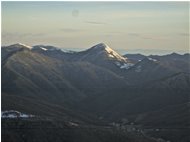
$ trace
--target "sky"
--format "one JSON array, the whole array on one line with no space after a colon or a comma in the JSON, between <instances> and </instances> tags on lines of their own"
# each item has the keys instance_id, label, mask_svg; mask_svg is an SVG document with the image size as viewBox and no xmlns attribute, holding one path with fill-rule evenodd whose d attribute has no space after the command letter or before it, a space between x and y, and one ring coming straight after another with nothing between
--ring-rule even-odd
<instances>
[{"instance_id":1,"label":"sky","mask_svg":"<svg viewBox=\"0 0 190 142\"><path fill-rule=\"evenodd\" d=\"M113 49L123 52L140 52L146 54L161 54L173 52L184 53L189 51L189 42L190 38L189 31L189 2L136 2L81 2L65 2L61 1L57 2L27 2L5 1L1 3L2 25L2 41L1 39L2 45L8 45L20 42L31 46L40 44L47 45L51 45L66 49L75 50L81 50L89 48L94 45L102 42L105 43Z\"/></svg>"}]
</instances>

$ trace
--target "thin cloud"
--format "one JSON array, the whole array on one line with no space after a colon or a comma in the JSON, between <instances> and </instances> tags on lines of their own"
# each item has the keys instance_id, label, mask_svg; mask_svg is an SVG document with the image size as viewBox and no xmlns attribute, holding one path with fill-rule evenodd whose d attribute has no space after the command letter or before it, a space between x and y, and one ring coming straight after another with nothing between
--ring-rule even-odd
<instances>
[{"instance_id":1,"label":"thin cloud","mask_svg":"<svg viewBox=\"0 0 190 142\"><path fill-rule=\"evenodd\" d=\"M78 17L79 15L79 10L76 9L72 11L72 16L74 17Z\"/></svg>"},{"instance_id":2,"label":"thin cloud","mask_svg":"<svg viewBox=\"0 0 190 142\"><path fill-rule=\"evenodd\" d=\"M168 38L164 36L152 35L145 35L141 36L142 39L155 40L168 40Z\"/></svg>"},{"instance_id":3,"label":"thin cloud","mask_svg":"<svg viewBox=\"0 0 190 142\"><path fill-rule=\"evenodd\" d=\"M139 37L140 35L141 34L135 33L128 33L128 36Z\"/></svg>"},{"instance_id":4,"label":"thin cloud","mask_svg":"<svg viewBox=\"0 0 190 142\"><path fill-rule=\"evenodd\" d=\"M108 23L102 22L90 21L85 21L85 23L98 25L106 25Z\"/></svg>"},{"instance_id":5,"label":"thin cloud","mask_svg":"<svg viewBox=\"0 0 190 142\"><path fill-rule=\"evenodd\" d=\"M78 29L68 28L64 28L60 30L64 32L71 33L80 32L84 30Z\"/></svg>"},{"instance_id":6,"label":"thin cloud","mask_svg":"<svg viewBox=\"0 0 190 142\"><path fill-rule=\"evenodd\" d=\"M179 36L190 36L190 34L188 33L178 33Z\"/></svg>"},{"instance_id":7,"label":"thin cloud","mask_svg":"<svg viewBox=\"0 0 190 142\"><path fill-rule=\"evenodd\" d=\"M161 36L152 34L146 34L132 33L128 33L127 35L131 37L135 37L143 39L147 39L150 40L148 39L153 40L166 40L166 37L165 36Z\"/></svg>"},{"instance_id":8,"label":"thin cloud","mask_svg":"<svg viewBox=\"0 0 190 142\"><path fill-rule=\"evenodd\" d=\"M3 38L12 38L17 37L21 38L26 37L39 37L44 36L47 34L41 33L35 33L37 34L31 33L25 33L11 32L3 32L2 35Z\"/></svg>"}]
</instances>

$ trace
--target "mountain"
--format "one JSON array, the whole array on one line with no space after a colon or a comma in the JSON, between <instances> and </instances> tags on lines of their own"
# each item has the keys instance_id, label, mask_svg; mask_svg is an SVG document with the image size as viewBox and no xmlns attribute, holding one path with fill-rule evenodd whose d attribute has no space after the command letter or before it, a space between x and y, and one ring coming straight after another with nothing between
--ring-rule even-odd
<instances>
[{"instance_id":1,"label":"mountain","mask_svg":"<svg viewBox=\"0 0 190 142\"><path fill-rule=\"evenodd\" d=\"M189 104L190 79L189 68L189 54L180 55L176 54L172 54L161 56L154 55L148 56L144 56L140 54L122 56L105 44L100 43L84 51L78 52L68 52L53 46L49 46L39 45L31 47L23 44L16 44L1 48L2 56L2 106L2 111L13 110L18 111L24 114L31 114L42 118L51 119L57 126L57 121L61 120L68 124L71 120L75 122L79 125L83 125L88 128L93 125L96 129L99 124L102 129L107 126L116 128L112 124L123 125L123 120L127 120L129 123L138 123L140 126L139 131L147 127L155 128L159 126L162 127L161 122L165 122L168 128L173 128L174 122L178 122L181 117L186 117L187 109L183 104ZM184 110L183 114L179 111L175 113L171 108L177 108L182 107L176 110ZM180 121L180 123L177 127L187 125L186 122ZM170 119L174 119L173 123L169 123ZM175 135L182 135L181 131ZM136 131L133 136L136 137ZM181 119L186 121L186 118ZM164 136L167 134L163 132ZM178 113L180 117L177 117Z\"/></svg>"},{"instance_id":2,"label":"mountain","mask_svg":"<svg viewBox=\"0 0 190 142\"><path fill-rule=\"evenodd\" d=\"M116 92L113 91L108 93L104 93L95 97L90 96L90 97L84 99L82 104L87 104L88 108L85 108L85 106L83 106L86 111L90 113L91 111L95 114L102 117L102 118L107 120L114 121L119 120L123 118L132 119L131 121L134 121L138 115L138 114L145 113L151 111L155 111L162 108L172 105L176 105L186 103L190 102L189 101L190 81L189 83L190 78L189 74L180 73L147 83L143 84L140 86L133 86L122 88ZM159 120L159 115L158 118Z\"/></svg>"},{"instance_id":3,"label":"mountain","mask_svg":"<svg viewBox=\"0 0 190 142\"><path fill-rule=\"evenodd\" d=\"M95 65L88 62L72 62L64 61L49 57L31 50L25 50L25 47L24 50L19 50L9 55L7 59L3 61L2 66L2 92L6 94L1 97L3 101L5 96L7 102L9 95L11 100L15 97L19 97L24 100L30 98L34 100L39 99L49 103L58 104L64 107L67 107L79 101L88 94L88 95L92 95L99 92L98 88L104 90L110 86L114 86L114 88L118 88L123 87L127 84L122 78L122 77L107 69ZM3 47L3 51L13 48L14 44L9 47ZM9 106L9 109L13 109L17 106ZM24 105L26 103L21 101L20 105ZM1 103L7 106L6 102ZM1 53L4 54L4 52Z\"/></svg>"},{"instance_id":4,"label":"mountain","mask_svg":"<svg viewBox=\"0 0 190 142\"><path fill-rule=\"evenodd\" d=\"M174 52L174 53L169 54L161 56L155 55L150 55L150 57L163 60L169 59L167 60L184 60L189 59L190 55L189 53L187 53L183 55L179 54Z\"/></svg>"},{"instance_id":5,"label":"mountain","mask_svg":"<svg viewBox=\"0 0 190 142\"><path fill-rule=\"evenodd\" d=\"M190 73L190 54L186 54L182 55L175 53L171 53L173 54L163 55L164 56L151 55L150 57L155 59L161 62L163 66L166 66L173 69L174 70L178 70L178 72L186 72Z\"/></svg>"},{"instance_id":6,"label":"mountain","mask_svg":"<svg viewBox=\"0 0 190 142\"><path fill-rule=\"evenodd\" d=\"M156 81L151 82L153 83L148 84L148 87L159 88L171 88L180 90L183 89L188 89L190 85L190 73L186 73L181 72L174 74L170 76L163 78L160 79Z\"/></svg>"},{"instance_id":7,"label":"mountain","mask_svg":"<svg viewBox=\"0 0 190 142\"><path fill-rule=\"evenodd\" d=\"M146 57L145 55L139 54L126 54L122 56L125 57L132 61L136 63L140 61Z\"/></svg>"},{"instance_id":8,"label":"mountain","mask_svg":"<svg viewBox=\"0 0 190 142\"><path fill-rule=\"evenodd\" d=\"M116 72L121 70L130 68L134 64L131 61L126 58L122 56L112 49L107 45L103 43L99 43L101 44L98 44L85 51L78 53L81 55L82 55L79 60L83 61L87 61L100 66L108 68L113 71L114 70Z\"/></svg>"},{"instance_id":9,"label":"mountain","mask_svg":"<svg viewBox=\"0 0 190 142\"><path fill-rule=\"evenodd\" d=\"M45 51L49 51L60 50L62 50L53 46L50 46L46 45L48 46L44 45L36 45L32 47L33 52L34 51L36 50L41 51L39 50Z\"/></svg>"},{"instance_id":10,"label":"mountain","mask_svg":"<svg viewBox=\"0 0 190 142\"><path fill-rule=\"evenodd\" d=\"M99 43L101 44L98 44L85 51L79 53L83 54L87 54L85 56L81 57L80 61L81 60L88 60L90 61L99 60L99 58L106 60L115 60L123 62L126 62L127 60L127 58L125 58L120 55L115 51L112 49L107 45L103 43Z\"/></svg>"},{"instance_id":11,"label":"mountain","mask_svg":"<svg viewBox=\"0 0 190 142\"><path fill-rule=\"evenodd\" d=\"M178 70L171 69L170 66L165 66L159 61L155 59L148 57L147 57L142 60L143 61L138 62L132 67L127 71L127 75L126 76L127 80L132 80L130 81L134 83L132 84L145 84L143 83L148 82L159 79L160 78L166 77L170 75L174 74L178 72Z\"/></svg>"},{"instance_id":12,"label":"mountain","mask_svg":"<svg viewBox=\"0 0 190 142\"><path fill-rule=\"evenodd\" d=\"M1 49L3 54L1 56L2 62L8 58L8 57L17 52L23 50L30 50L33 48L27 45L25 45L21 43L16 43L18 44L14 44L7 47L2 47Z\"/></svg>"},{"instance_id":13,"label":"mountain","mask_svg":"<svg viewBox=\"0 0 190 142\"><path fill-rule=\"evenodd\" d=\"M134 67L133 65L128 71L127 69L127 74L126 78L128 78L128 80L133 80L135 84L137 83L142 84L140 83L150 82L157 79L162 78L178 73L182 72L183 73L189 73L190 71L190 55L188 54L181 55L176 53L171 53L173 54L164 55L160 56L156 55L145 56L140 54L127 54L123 56L126 57L135 63Z\"/></svg>"},{"instance_id":14,"label":"mountain","mask_svg":"<svg viewBox=\"0 0 190 142\"><path fill-rule=\"evenodd\" d=\"M85 61L83 62L75 61L77 62L71 62L59 60L28 50L25 49L18 52L14 52L8 59L3 62L4 65L2 70L4 74L3 82L4 84L4 80L9 83L12 82L5 75L10 76L10 74L14 74L11 76L21 76L15 80L15 84L11 86L15 86L15 88L20 88L16 84L20 84L20 78L27 79L23 81L28 83L20 85L26 87L25 85L32 88L37 87L33 90L37 89L50 88L54 91L62 91L61 88L75 88L74 85L80 88L86 86L87 84L92 87L95 86L105 86L114 85L116 81L122 82L120 86L125 83L120 76L110 71L105 68L100 67ZM80 82L82 78L85 80L83 84L76 82ZM9 87L10 85L3 85L3 90L7 86ZM80 72L80 75L76 74ZM86 80L84 77L82 76L86 76ZM25 90L30 90L29 88ZM56 89L60 86L60 88ZM19 81L19 83L16 82Z\"/></svg>"},{"instance_id":15,"label":"mountain","mask_svg":"<svg viewBox=\"0 0 190 142\"><path fill-rule=\"evenodd\" d=\"M43 46L35 46L33 47L33 51L44 55L49 57L56 58L56 59L68 62L78 62L82 63L87 62L96 66L103 68L112 72L115 74L116 74L122 78L126 72L126 70L133 66L134 65L133 62L132 62L126 58L123 57L104 43L100 43L84 51L78 52L69 51L66 52L62 50L56 49L58 48L53 47L54 50L50 49L52 50L44 50L40 48ZM44 45L43 48L46 48ZM126 79L125 82L127 82Z\"/></svg>"},{"instance_id":16,"label":"mountain","mask_svg":"<svg viewBox=\"0 0 190 142\"><path fill-rule=\"evenodd\" d=\"M33 45L32 51L38 53L42 54L49 57L61 60L65 60L65 61L69 60L73 58L71 54L69 53L75 53L71 51L67 51L53 46L43 45L35 45L34 47Z\"/></svg>"}]
</instances>

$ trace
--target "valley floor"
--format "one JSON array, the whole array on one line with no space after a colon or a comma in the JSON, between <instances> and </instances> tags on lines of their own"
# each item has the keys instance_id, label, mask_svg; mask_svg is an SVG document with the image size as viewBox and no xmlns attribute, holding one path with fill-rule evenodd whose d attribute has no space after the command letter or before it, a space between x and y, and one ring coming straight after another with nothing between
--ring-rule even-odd
<instances>
[{"instance_id":1,"label":"valley floor","mask_svg":"<svg viewBox=\"0 0 190 142\"><path fill-rule=\"evenodd\" d=\"M120 126L121 127L109 126L103 126L83 125L77 124L72 122L58 121L52 119L44 118L2 118L2 142L52 142L50 141L59 142L188 142L188 129L179 130L162 129L164 130L158 129L150 129L150 128L134 130ZM184 136L180 137L177 136Z\"/></svg>"}]
</instances>

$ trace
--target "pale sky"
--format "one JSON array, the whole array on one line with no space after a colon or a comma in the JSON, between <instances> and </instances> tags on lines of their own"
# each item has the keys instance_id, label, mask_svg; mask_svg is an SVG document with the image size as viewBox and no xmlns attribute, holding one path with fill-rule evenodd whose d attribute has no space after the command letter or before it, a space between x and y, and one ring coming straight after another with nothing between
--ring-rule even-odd
<instances>
[{"instance_id":1,"label":"pale sky","mask_svg":"<svg viewBox=\"0 0 190 142\"><path fill-rule=\"evenodd\" d=\"M146 50L153 52L180 52L182 53L189 52L189 2L9 2L2 2L2 45L7 45L17 43L19 42L30 45L36 45L40 44L47 45L51 45L67 49L85 49L101 42L104 42L112 48L116 50L144 52Z\"/></svg>"}]
</instances>

